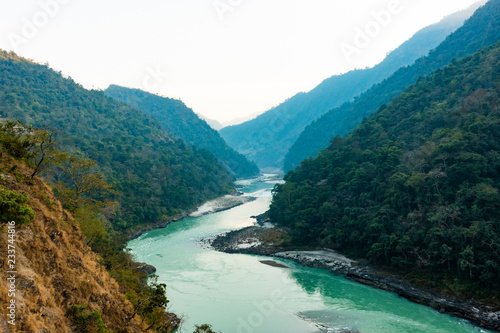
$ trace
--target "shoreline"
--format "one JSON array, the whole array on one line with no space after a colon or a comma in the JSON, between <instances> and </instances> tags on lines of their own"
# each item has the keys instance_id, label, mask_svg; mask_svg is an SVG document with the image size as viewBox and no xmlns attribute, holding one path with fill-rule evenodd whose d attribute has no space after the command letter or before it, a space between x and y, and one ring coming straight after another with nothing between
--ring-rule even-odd
<instances>
[{"instance_id":1,"label":"shoreline","mask_svg":"<svg viewBox=\"0 0 500 333\"><path fill-rule=\"evenodd\" d=\"M266 242L265 239L269 239L269 233L273 228L265 228L258 226L253 226L220 235L211 241L211 245L215 250L227 253L236 253L258 255L275 258L290 260L307 267L325 269L337 275L341 275L352 281L386 291L392 292L413 302L428 306L439 312L468 320L476 326L490 330L500 332L500 310L496 311L492 307L481 305L472 300L465 300L442 295L430 289L413 284L393 274L378 270L363 260L358 261L351 259L336 251L329 249L294 249L283 247L277 242ZM280 229L274 227L275 233Z\"/></svg>"},{"instance_id":2,"label":"shoreline","mask_svg":"<svg viewBox=\"0 0 500 333\"><path fill-rule=\"evenodd\" d=\"M146 232L167 227L171 223L177 222L187 217L192 216L195 212L199 211L201 207L211 203L217 202L220 204L213 207L214 209L207 210L199 215L198 216L220 212L239 206L257 199L254 197L248 196L244 197L238 192L222 196L207 201L197 207L181 213L168 220L166 220L154 223L150 223L140 226L137 228L130 230L126 233L127 241L128 242L139 237ZM138 262L133 259L132 264L136 270L145 274L149 277L157 271L156 267L150 264L143 262ZM175 323L176 327L175 332L180 328L182 320L176 313L171 312L167 312L171 322ZM240 198L239 200L223 200L229 197Z\"/></svg>"},{"instance_id":3,"label":"shoreline","mask_svg":"<svg viewBox=\"0 0 500 333\"><path fill-rule=\"evenodd\" d=\"M257 198L250 196L246 196L235 194L227 194L207 201L194 208L182 212L172 218L156 222L147 223L139 226L126 232L127 241L130 241L139 237L146 232L167 227L170 224L191 216L201 216L214 213L222 212L255 200ZM204 211L198 215L193 215L201 209L199 208L211 203L219 203L219 206L214 206L213 209ZM235 199L233 200L226 200L230 197Z\"/></svg>"}]
</instances>

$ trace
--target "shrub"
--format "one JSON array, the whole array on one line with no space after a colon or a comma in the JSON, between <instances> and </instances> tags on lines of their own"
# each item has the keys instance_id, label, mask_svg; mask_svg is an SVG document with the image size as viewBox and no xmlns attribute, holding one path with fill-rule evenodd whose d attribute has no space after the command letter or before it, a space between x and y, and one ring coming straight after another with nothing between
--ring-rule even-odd
<instances>
[{"instance_id":1,"label":"shrub","mask_svg":"<svg viewBox=\"0 0 500 333\"><path fill-rule=\"evenodd\" d=\"M103 321L100 313L96 310L92 310L88 309L86 305L72 305L69 311L69 315L73 318L73 322L75 326L75 332L82 333L109 333L107 328Z\"/></svg>"},{"instance_id":2,"label":"shrub","mask_svg":"<svg viewBox=\"0 0 500 333\"><path fill-rule=\"evenodd\" d=\"M30 222L34 217L35 214L31 207L24 204L28 201L28 196L24 194L17 193L9 190L3 186L0 185L0 220L3 224L9 221L15 221L19 225Z\"/></svg>"}]
</instances>

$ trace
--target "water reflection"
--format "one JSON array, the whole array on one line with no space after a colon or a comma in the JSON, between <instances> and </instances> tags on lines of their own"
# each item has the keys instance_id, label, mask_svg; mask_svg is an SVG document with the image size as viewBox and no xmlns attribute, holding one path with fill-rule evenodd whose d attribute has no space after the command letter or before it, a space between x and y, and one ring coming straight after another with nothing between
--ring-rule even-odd
<instances>
[{"instance_id":1,"label":"water reflection","mask_svg":"<svg viewBox=\"0 0 500 333\"><path fill-rule=\"evenodd\" d=\"M303 311L298 314L306 320L319 324L325 328L331 328L333 332L456 332L460 331L467 332L489 332L473 326L467 321L458 319L445 315L425 306L413 303L394 294L355 283L325 270L302 268L290 271L289 275L309 296L322 299L325 308L321 310Z\"/></svg>"}]
</instances>

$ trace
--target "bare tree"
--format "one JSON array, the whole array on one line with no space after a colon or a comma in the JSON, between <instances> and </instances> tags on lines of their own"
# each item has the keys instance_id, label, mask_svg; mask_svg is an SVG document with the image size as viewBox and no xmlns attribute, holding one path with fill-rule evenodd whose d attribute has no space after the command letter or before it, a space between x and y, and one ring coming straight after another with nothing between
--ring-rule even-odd
<instances>
[{"instance_id":1,"label":"bare tree","mask_svg":"<svg viewBox=\"0 0 500 333\"><path fill-rule=\"evenodd\" d=\"M53 130L39 129L35 129L31 132L33 145L31 149L31 156L34 167L31 177L32 181L36 175L38 175L42 172L47 170L50 166L50 162L54 159L59 152L55 146L56 140L55 138L56 134Z\"/></svg>"}]
</instances>

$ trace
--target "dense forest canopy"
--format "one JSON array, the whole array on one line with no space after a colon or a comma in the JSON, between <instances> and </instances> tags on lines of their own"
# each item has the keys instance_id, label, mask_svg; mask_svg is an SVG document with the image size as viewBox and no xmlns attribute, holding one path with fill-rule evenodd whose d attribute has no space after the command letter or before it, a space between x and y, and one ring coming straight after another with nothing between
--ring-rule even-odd
<instances>
[{"instance_id":1,"label":"dense forest canopy","mask_svg":"<svg viewBox=\"0 0 500 333\"><path fill-rule=\"evenodd\" d=\"M238 178L251 177L259 174L259 170L255 163L248 161L245 157L229 147L216 130L212 129L205 121L201 119L189 108L180 100L163 97L148 93L138 89L131 89L113 85L105 91L106 95L119 101L124 102L156 118L166 131L184 140L189 144L210 151L228 171Z\"/></svg>"},{"instance_id":2,"label":"dense forest canopy","mask_svg":"<svg viewBox=\"0 0 500 333\"><path fill-rule=\"evenodd\" d=\"M291 170L298 166L305 158L316 156L318 152L327 147L332 139L337 135L344 136L358 126L364 118L377 111L380 106L388 102L403 91L410 85L415 83L419 77L431 74L432 72L449 64L452 59L467 56L477 51L483 47L489 46L500 40L500 0L491 0L476 11L472 17L465 22L463 26L449 36L435 49L430 52L428 56L418 59L413 65L399 69L389 78L371 88L353 101L329 111L305 128L288 152L284 162L285 171Z\"/></svg>"},{"instance_id":3,"label":"dense forest canopy","mask_svg":"<svg viewBox=\"0 0 500 333\"><path fill-rule=\"evenodd\" d=\"M366 120L351 134L344 138L337 137L318 157L306 160L295 170L287 174L285 184L276 186L272 203L268 214L274 223L291 228L295 244L320 245L338 249L355 256L368 258L373 262L409 271L419 270L459 277L461 282L496 290L500 289L500 137L500 43L454 62L427 78L423 78Z\"/></svg>"},{"instance_id":4,"label":"dense forest canopy","mask_svg":"<svg viewBox=\"0 0 500 333\"><path fill-rule=\"evenodd\" d=\"M174 138L163 129L157 120L134 108L105 96L102 91L88 90L44 65L34 63L11 53L0 51L0 117L20 120L25 123L40 128L47 128L57 132L57 147L69 153L81 152L96 161L107 180L119 194L112 199L118 201L119 205L113 220L116 229L123 230L140 224L162 220L214 197L230 192L233 187L231 176L207 150L193 148L180 139Z\"/></svg>"}]
</instances>

